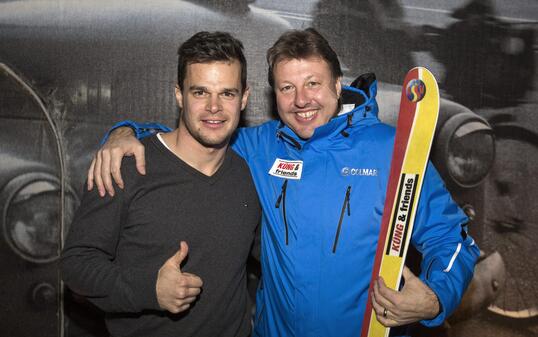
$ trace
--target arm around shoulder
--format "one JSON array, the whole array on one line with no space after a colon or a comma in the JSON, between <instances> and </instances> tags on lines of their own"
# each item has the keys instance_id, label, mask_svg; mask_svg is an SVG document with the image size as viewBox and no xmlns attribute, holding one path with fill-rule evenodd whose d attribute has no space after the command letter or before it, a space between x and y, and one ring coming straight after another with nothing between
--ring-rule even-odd
<instances>
[{"instance_id":1,"label":"arm around shoulder","mask_svg":"<svg viewBox=\"0 0 538 337\"><path fill-rule=\"evenodd\" d=\"M171 129L159 123L138 123L128 120L115 124L106 134L101 142L101 147L97 152L92 162L88 171L88 190L92 190L95 184L101 196L104 196L107 191L110 196L114 196L115 192L112 182L113 179L121 189L124 185L121 173L121 164L123 156L134 156L136 160L136 165L137 169L140 174L145 174L145 164L144 147L139 140L158 132L169 132Z\"/></svg>"}]
</instances>

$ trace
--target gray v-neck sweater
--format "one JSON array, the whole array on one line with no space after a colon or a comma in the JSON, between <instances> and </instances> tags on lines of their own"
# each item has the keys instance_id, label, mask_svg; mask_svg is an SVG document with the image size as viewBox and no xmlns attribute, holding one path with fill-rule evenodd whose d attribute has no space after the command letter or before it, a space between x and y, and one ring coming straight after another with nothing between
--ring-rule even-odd
<instances>
[{"instance_id":1,"label":"gray v-neck sweater","mask_svg":"<svg viewBox=\"0 0 538 337\"><path fill-rule=\"evenodd\" d=\"M163 146L155 135L144 140L146 161L146 176L138 175L133 158L125 158L122 167L125 190L116 187L117 196L100 198L95 190L85 193L70 230L62 256L61 267L65 283L74 291L84 296L107 313L106 324L112 336L248 336L250 332L250 308L246 284L246 263L260 217L260 206L248 166L234 151L228 150L222 165L213 176L208 177L188 165ZM159 309L155 289L158 269L179 249L180 240L189 244L189 255L181 267L182 271L198 275L204 282L202 292L192 307L184 313L172 314Z\"/></svg>"}]
</instances>

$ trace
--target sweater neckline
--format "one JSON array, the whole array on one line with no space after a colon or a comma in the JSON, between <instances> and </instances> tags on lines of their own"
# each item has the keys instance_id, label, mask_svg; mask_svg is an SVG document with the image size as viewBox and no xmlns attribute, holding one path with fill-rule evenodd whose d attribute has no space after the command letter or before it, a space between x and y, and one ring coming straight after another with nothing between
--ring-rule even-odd
<instances>
[{"instance_id":1,"label":"sweater neckline","mask_svg":"<svg viewBox=\"0 0 538 337\"><path fill-rule=\"evenodd\" d=\"M153 135L150 139L151 143L170 161L199 180L203 181L211 185L217 182L224 173L230 168L231 164L232 156L231 152L228 147L225 153L224 160L221 165L214 174L210 176L206 175L198 170L191 166L175 154L159 139L157 135Z\"/></svg>"}]
</instances>

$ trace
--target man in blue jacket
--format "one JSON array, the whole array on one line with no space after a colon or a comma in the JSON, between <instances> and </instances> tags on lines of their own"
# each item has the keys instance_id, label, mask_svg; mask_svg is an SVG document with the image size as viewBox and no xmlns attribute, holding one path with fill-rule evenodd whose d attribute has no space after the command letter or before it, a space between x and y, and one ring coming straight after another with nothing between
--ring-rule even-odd
<instances>
[{"instance_id":1,"label":"man in blue jacket","mask_svg":"<svg viewBox=\"0 0 538 337\"><path fill-rule=\"evenodd\" d=\"M258 290L254 336L360 336L380 226L394 142L395 129L380 122L377 116L376 83L374 76L360 77L351 88L341 86L342 72L336 54L325 39L313 29L284 33L267 52L269 82L275 93L280 120L267 122L257 127L239 129L230 145L248 162L263 207L261 245L262 280ZM428 164L411 243L423 254L421 273L418 278L405 267L403 275L406 282L400 291L393 291L385 286L382 279L376 280L372 301L378 320L389 328L419 321L426 326L440 325L457 306L471 278L479 250L464 229L467 218L452 200L434 167ZM119 173L121 158L124 154L135 154L143 174L143 149L132 135L132 130L123 128L115 131L104 148L99 151L89 171L89 188L93 187L94 179L102 195L113 192L111 173L121 188L123 183ZM341 105L341 96L354 97L355 105Z\"/></svg>"}]
</instances>

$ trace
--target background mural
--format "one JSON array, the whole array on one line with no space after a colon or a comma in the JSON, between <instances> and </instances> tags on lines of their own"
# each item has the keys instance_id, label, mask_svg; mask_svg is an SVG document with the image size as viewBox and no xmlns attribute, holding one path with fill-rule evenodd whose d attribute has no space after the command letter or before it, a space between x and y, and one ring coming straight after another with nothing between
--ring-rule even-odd
<instances>
[{"instance_id":1,"label":"background mural","mask_svg":"<svg viewBox=\"0 0 538 337\"><path fill-rule=\"evenodd\" d=\"M84 184L86 170L100 137L111 124L122 119L153 120L175 126L178 112L172 95L176 74L176 50L180 43L198 30L229 30L245 43L252 96L243 123L253 126L274 117L271 96L266 83L265 51L285 29L315 27L329 39L341 58L347 83L363 72L375 72L379 81L380 118L394 124L399 103L400 83L408 69L418 64L430 68L438 78L443 98L432 158L455 198L472 219L470 230L484 252L471 286L459 311L440 328L429 330L416 326L416 336L538 336L538 258L536 252L538 236L538 174L538 97L536 69L538 58L538 7L535 0L450 0L440 1L410 0L217 0L183 1L178 0L134 1L0 0L0 257L1 279L0 336L105 336L100 312L61 286L56 260Z\"/></svg>"}]
</instances>

